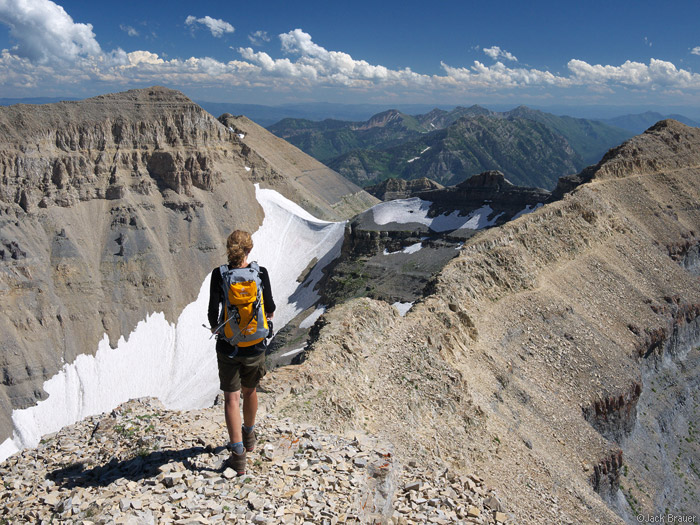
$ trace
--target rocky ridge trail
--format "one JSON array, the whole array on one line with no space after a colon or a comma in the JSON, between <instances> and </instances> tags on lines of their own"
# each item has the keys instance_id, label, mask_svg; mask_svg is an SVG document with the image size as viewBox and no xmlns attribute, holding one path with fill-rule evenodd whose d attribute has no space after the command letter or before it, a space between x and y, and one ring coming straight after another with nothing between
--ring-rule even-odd
<instances>
[{"instance_id":1,"label":"rocky ridge trail","mask_svg":"<svg viewBox=\"0 0 700 525\"><path fill-rule=\"evenodd\" d=\"M689 516L700 515L697 490L700 456L693 428L700 405L694 382L700 374L700 284L693 261L700 237L700 130L666 120L611 152L597 165L581 172L581 185L558 200L504 225L475 234L437 277L433 291L402 317L388 304L364 298L330 308L319 321L302 365L280 371L274 386L278 394L274 411L328 428L362 428L394 443L398 453L443 460L459 473L462 468L478 472L504 497L504 503L522 523L619 523L665 512ZM657 392L662 385L675 389L667 395Z\"/></svg>"},{"instance_id":2,"label":"rocky ridge trail","mask_svg":"<svg viewBox=\"0 0 700 525\"><path fill-rule=\"evenodd\" d=\"M511 523L498 500L479 477L455 473L443 464L420 464L414 461L404 464L394 455L392 446L358 431L351 438L325 432L314 426L263 413L257 422L258 442L255 452L248 454L248 473L238 478L224 463L229 453L223 446L226 436L222 406L190 412L167 412L157 400L141 399L127 402L108 414L94 416L45 438L37 449L23 451L1 464L0 522L127 524L285 523L289 524L382 523L469 523L482 524Z\"/></svg>"}]
</instances>

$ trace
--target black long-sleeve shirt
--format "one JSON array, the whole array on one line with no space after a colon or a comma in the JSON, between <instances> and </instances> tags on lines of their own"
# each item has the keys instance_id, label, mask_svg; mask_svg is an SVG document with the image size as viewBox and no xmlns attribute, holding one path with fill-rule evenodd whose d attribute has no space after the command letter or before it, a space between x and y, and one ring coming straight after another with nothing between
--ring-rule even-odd
<instances>
[{"instance_id":1,"label":"black long-sleeve shirt","mask_svg":"<svg viewBox=\"0 0 700 525\"><path fill-rule=\"evenodd\" d=\"M211 272L210 287L210 293L207 316L211 327L216 327L219 323L219 313L224 303L223 280L219 266ZM267 315L273 314L276 308L271 289L269 275L266 269L261 266L259 274L262 282L262 290L264 310ZM228 354L235 350L233 347L223 339L217 338L216 348L217 352ZM260 349L256 345L251 347L239 347L237 355L242 357L255 355L260 353Z\"/></svg>"}]
</instances>

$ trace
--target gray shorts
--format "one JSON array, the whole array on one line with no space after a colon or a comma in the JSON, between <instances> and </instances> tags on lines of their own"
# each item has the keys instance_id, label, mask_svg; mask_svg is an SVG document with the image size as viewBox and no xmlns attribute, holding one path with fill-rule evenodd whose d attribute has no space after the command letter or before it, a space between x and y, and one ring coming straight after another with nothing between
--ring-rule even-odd
<instances>
[{"instance_id":1,"label":"gray shorts","mask_svg":"<svg viewBox=\"0 0 700 525\"><path fill-rule=\"evenodd\" d=\"M258 355L246 357L235 356L231 358L221 353L217 353L217 359L220 383L220 388L225 392L236 392L241 390L241 386L248 388L256 388L262 378L266 373L266 354L263 352Z\"/></svg>"}]
</instances>

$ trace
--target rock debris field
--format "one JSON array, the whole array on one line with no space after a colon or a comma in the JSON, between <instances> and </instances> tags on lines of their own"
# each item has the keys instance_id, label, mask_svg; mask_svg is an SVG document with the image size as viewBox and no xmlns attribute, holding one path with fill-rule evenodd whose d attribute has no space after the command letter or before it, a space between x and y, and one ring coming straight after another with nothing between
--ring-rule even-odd
<instances>
[{"instance_id":1,"label":"rock debris field","mask_svg":"<svg viewBox=\"0 0 700 525\"><path fill-rule=\"evenodd\" d=\"M228 456L222 406L188 412L167 412L157 399L130 400L110 413L91 417L44 438L38 448L21 451L0 465L3 484L0 494L0 523L161 524L255 523L318 524L353 523L466 523L491 524L511 522L497 498L476 475L456 475L442 465L398 464L390 446L362 433L347 437L325 433L317 428L262 413L257 422L258 443L254 452L248 454L248 474L238 477L224 464Z\"/></svg>"}]
</instances>

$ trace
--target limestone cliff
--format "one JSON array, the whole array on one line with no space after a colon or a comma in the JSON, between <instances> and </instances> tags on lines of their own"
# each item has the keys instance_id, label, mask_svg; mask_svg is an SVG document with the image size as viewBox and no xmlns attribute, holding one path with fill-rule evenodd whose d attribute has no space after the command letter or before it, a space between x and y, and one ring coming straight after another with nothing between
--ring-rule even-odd
<instances>
[{"instance_id":1,"label":"limestone cliff","mask_svg":"<svg viewBox=\"0 0 700 525\"><path fill-rule=\"evenodd\" d=\"M279 397L275 409L335 428L360 428L392 439L403 458L443 458L459 471L476 469L503 494L519 523L609 523L636 520L635 515L698 515L699 457L696 432L700 370L700 286L696 263L700 233L700 131L666 120L616 149L580 177L588 181L560 199L502 226L480 232L466 242L460 254L440 273L433 294L414 306L404 318L386 304L365 298L332 308L317 322L315 341L300 368L280 370L275 378Z\"/></svg>"},{"instance_id":2,"label":"limestone cliff","mask_svg":"<svg viewBox=\"0 0 700 525\"><path fill-rule=\"evenodd\" d=\"M444 188L441 184L424 177L413 180L408 180L397 178L389 178L376 185L365 187L365 190L369 193L384 201L388 200L409 198L420 192Z\"/></svg>"},{"instance_id":3,"label":"limestone cliff","mask_svg":"<svg viewBox=\"0 0 700 525\"><path fill-rule=\"evenodd\" d=\"M234 228L256 231L264 216L255 199L253 182L270 187L308 207L309 211L329 221L347 218L376 200L299 151L283 165L284 151L268 161L280 140L245 119L239 132L222 124L179 92L155 87L89 99L41 106L21 105L0 108L0 292L4 310L0 322L3 339L0 349L0 441L9 436L9 414L13 408L26 407L43 396L42 383L79 353L94 353L105 332L113 345L149 313L162 311L170 322L195 298L206 274L224 259L223 239Z\"/></svg>"}]
</instances>

